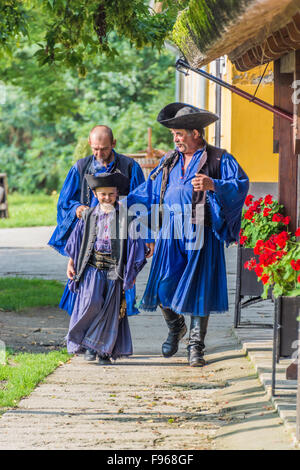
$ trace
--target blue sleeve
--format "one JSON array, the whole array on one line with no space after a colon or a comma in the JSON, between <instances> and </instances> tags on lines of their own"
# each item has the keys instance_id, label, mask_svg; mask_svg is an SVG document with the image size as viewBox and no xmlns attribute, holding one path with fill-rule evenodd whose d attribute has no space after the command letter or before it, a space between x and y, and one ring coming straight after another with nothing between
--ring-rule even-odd
<instances>
[{"instance_id":1,"label":"blue sleeve","mask_svg":"<svg viewBox=\"0 0 300 470\"><path fill-rule=\"evenodd\" d=\"M128 195L126 199L121 202L127 205L130 215L137 217L136 223L140 222L141 223L144 240L148 243L155 242L154 236L151 232L151 209L155 211L155 206L153 206L154 201L153 194L153 183L150 177L142 184Z\"/></svg>"},{"instance_id":2,"label":"blue sleeve","mask_svg":"<svg viewBox=\"0 0 300 470\"><path fill-rule=\"evenodd\" d=\"M71 233L66 243L65 250L66 255L73 259L74 263L75 272L77 272L77 268L78 258L80 251L82 240L84 228L84 223L83 219L80 219ZM72 280L68 280L68 287L71 292L76 292L78 287L76 282ZM63 304L63 298L61 302ZM67 310L69 311L69 307Z\"/></svg>"},{"instance_id":3,"label":"blue sleeve","mask_svg":"<svg viewBox=\"0 0 300 470\"><path fill-rule=\"evenodd\" d=\"M141 204L145 206L150 212L152 204L159 204L160 191L162 178L162 172L160 172L154 181L151 179L151 175L157 170L157 166L150 174L147 180L145 181L136 188L130 192L124 201L126 201L128 209L134 204Z\"/></svg>"},{"instance_id":4,"label":"blue sleeve","mask_svg":"<svg viewBox=\"0 0 300 470\"><path fill-rule=\"evenodd\" d=\"M144 174L140 166L137 162L134 161L134 163L132 169L130 184L130 192L137 188L140 185L145 182L145 179Z\"/></svg>"},{"instance_id":5,"label":"blue sleeve","mask_svg":"<svg viewBox=\"0 0 300 470\"><path fill-rule=\"evenodd\" d=\"M124 279L123 287L125 291L129 289L133 288L135 279L146 263L146 255L147 249L145 243L141 238L133 239L129 235L127 242L127 260Z\"/></svg>"},{"instance_id":6,"label":"blue sleeve","mask_svg":"<svg viewBox=\"0 0 300 470\"><path fill-rule=\"evenodd\" d=\"M57 226L48 244L64 255L66 254L64 250L67 240L77 221L76 212L77 207L81 205L80 200L81 195L80 186L80 177L75 164L70 170L67 176L61 191L60 194L57 206Z\"/></svg>"},{"instance_id":7,"label":"blue sleeve","mask_svg":"<svg viewBox=\"0 0 300 470\"><path fill-rule=\"evenodd\" d=\"M156 171L157 166L150 174L147 180L134 190L130 192L128 196L122 202L127 205L128 209L135 207L139 212L139 219L143 225L148 227L148 232L144 242L150 243L151 242L155 242L154 234L151 230L151 209L155 220L154 212L158 210L160 197L160 191L162 179L162 172L160 172L154 181L151 179L151 175ZM143 208L137 206L144 206L144 210L139 210ZM132 213L130 214L134 216L138 214Z\"/></svg>"},{"instance_id":8,"label":"blue sleeve","mask_svg":"<svg viewBox=\"0 0 300 470\"><path fill-rule=\"evenodd\" d=\"M73 230L72 231L69 237L65 247L65 252L69 257L73 259L75 268L76 268L79 254L81 246L84 227L84 223L83 219L80 219Z\"/></svg>"},{"instance_id":9,"label":"blue sleeve","mask_svg":"<svg viewBox=\"0 0 300 470\"><path fill-rule=\"evenodd\" d=\"M224 154L221 161L221 179L213 179L215 188L215 191L208 191L207 194L211 210L212 224L212 229L219 240L224 241L228 245L233 242L238 241L241 222L241 217L242 209L249 187L249 178L231 154Z\"/></svg>"}]
</instances>

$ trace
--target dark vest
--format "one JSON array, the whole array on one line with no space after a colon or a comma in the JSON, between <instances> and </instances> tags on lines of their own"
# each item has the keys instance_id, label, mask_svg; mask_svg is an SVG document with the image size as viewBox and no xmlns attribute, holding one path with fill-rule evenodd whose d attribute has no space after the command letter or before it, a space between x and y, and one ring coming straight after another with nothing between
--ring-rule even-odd
<instances>
[{"instance_id":1,"label":"dark vest","mask_svg":"<svg viewBox=\"0 0 300 470\"><path fill-rule=\"evenodd\" d=\"M87 184L85 176L87 174L93 174L93 164L92 166L93 159L93 155L80 159L77 163L77 167L80 177L81 198L80 199L81 204L89 206L90 204L90 190ZM132 171L134 160L131 158L121 154L116 154L114 164L110 173L119 172L131 179Z\"/></svg>"},{"instance_id":2,"label":"dark vest","mask_svg":"<svg viewBox=\"0 0 300 470\"><path fill-rule=\"evenodd\" d=\"M111 256L115 263L108 271L108 278L112 280L123 280L124 272L127 256L127 241L128 225L134 219L131 217L126 217L128 213L121 212L117 209L115 212L115 216L111 223L111 234L114 234L111 240ZM97 214L96 207L90 208L83 212L82 217L85 223L82 240L76 267L76 274L74 281L78 283L88 263L93 252L97 234Z\"/></svg>"},{"instance_id":3,"label":"dark vest","mask_svg":"<svg viewBox=\"0 0 300 470\"><path fill-rule=\"evenodd\" d=\"M207 151L207 160L203 167L197 172L203 174L215 179L220 179L221 177L220 165L222 156L227 151L207 144L203 152ZM156 178L160 171L163 171L160 195L160 206L162 205L169 179L169 175L179 159L179 154L177 150L174 150L167 153L165 158L161 165L152 176L152 180ZM203 199L203 191L193 191L192 196L192 222L195 223L196 219L196 205ZM204 212L205 213L204 224L211 227L211 219L208 201L206 197Z\"/></svg>"}]
</instances>

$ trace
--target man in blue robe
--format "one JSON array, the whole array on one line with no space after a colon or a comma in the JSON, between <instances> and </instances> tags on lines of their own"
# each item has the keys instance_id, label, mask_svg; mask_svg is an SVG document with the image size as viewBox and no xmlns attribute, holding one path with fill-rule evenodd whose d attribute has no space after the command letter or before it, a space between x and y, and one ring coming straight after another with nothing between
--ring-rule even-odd
<instances>
[{"instance_id":1,"label":"man in blue robe","mask_svg":"<svg viewBox=\"0 0 300 470\"><path fill-rule=\"evenodd\" d=\"M228 310L228 303L224 246L238 240L241 220L241 211L249 186L248 177L234 158L224 150L208 145L203 138L204 128L219 118L214 114L183 103L171 103L160 111L157 119L161 124L170 129L176 146L175 150L167 153L145 183L131 193L127 198L127 206L132 206L137 203L145 205L148 211L158 206L161 217L160 226L155 246L149 279L140 305L142 309L153 311L160 305L169 330L167 339L162 346L162 352L165 357L169 357L177 353L179 340L186 334L185 315L191 317L188 347L188 359L191 366L204 366L204 341L207 330L208 321L210 313L221 313Z\"/></svg>"},{"instance_id":2,"label":"man in blue robe","mask_svg":"<svg viewBox=\"0 0 300 470\"><path fill-rule=\"evenodd\" d=\"M91 130L89 138L89 144L94 154L81 159L73 165L68 174L63 185L59 198L57 208L57 226L48 243L52 247L58 251L61 255L68 256L65 252L65 246L72 231L78 221L81 217L82 212L89 207L93 207L97 205L98 201L88 186L85 175L90 174L98 175L105 172L111 173L120 172L130 179L130 191L132 191L145 181L144 175L140 165L131 158L117 153L114 149L116 143L112 131L109 127L102 125L98 125ZM71 294L67 286L59 306L67 311L71 315L76 296L76 294ZM127 295L134 295L135 289ZM128 314L138 313L137 310Z\"/></svg>"}]
</instances>

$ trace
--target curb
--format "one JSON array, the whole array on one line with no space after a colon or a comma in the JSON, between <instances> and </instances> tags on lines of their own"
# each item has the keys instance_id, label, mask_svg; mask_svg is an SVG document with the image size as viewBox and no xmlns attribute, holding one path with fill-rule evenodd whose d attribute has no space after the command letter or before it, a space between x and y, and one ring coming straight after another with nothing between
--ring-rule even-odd
<instances>
[{"instance_id":1,"label":"curb","mask_svg":"<svg viewBox=\"0 0 300 470\"><path fill-rule=\"evenodd\" d=\"M297 440L296 435L297 390L297 381L290 380L286 380L286 369L291 363L291 359L282 359L276 368L276 387L275 396L271 396L272 372L272 353L273 341L272 337L273 333L270 329L270 339L258 341L255 339L258 329L248 328L240 328L236 329L232 326L232 332L242 346L242 347L256 371L259 379L265 390L269 399L282 420L285 427L291 436L295 448L300 449L300 441Z\"/></svg>"}]
</instances>

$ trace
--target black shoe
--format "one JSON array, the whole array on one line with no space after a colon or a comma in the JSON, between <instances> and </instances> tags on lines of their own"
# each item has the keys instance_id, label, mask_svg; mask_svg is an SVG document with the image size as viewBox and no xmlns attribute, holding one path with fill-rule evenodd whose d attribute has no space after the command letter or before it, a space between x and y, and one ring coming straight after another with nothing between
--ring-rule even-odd
<instances>
[{"instance_id":1,"label":"black shoe","mask_svg":"<svg viewBox=\"0 0 300 470\"><path fill-rule=\"evenodd\" d=\"M188 360L191 367L201 367L205 365L204 354L205 347L204 340L206 335L209 316L202 317L196 316L192 316L190 330L189 341L187 349L188 351Z\"/></svg>"},{"instance_id":2,"label":"black shoe","mask_svg":"<svg viewBox=\"0 0 300 470\"><path fill-rule=\"evenodd\" d=\"M85 360L91 362L91 361L95 361L96 359L96 352L92 350L88 349L85 351L84 358Z\"/></svg>"},{"instance_id":3,"label":"black shoe","mask_svg":"<svg viewBox=\"0 0 300 470\"><path fill-rule=\"evenodd\" d=\"M204 357L204 353L202 348L196 345L192 345L194 346L188 346L188 357L189 365L192 367L203 367L206 363Z\"/></svg>"},{"instance_id":4,"label":"black shoe","mask_svg":"<svg viewBox=\"0 0 300 470\"><path fill-rule=\"evenodd\" d=\"M102 356L99 355L98 363L101 365L111 365L112 363L109 357L109 356L106 355Z\"/></svg>"},{"instance_id":5,"label":"black shoe","mask_svg":"<svg viewBox=\"0 0 300 470\"><path fill-rule=\"evenodd\" d=\"M178 347L179 341L183 338L187 331L187 329L183 315L180 315L167 308L161 308L169 330L169 334L165 342L163 343L162 348L162 353L164 357L170 357L174 355L178 351Z\"/></svg>"}]
</instances>

